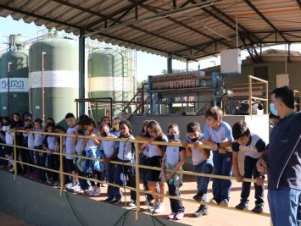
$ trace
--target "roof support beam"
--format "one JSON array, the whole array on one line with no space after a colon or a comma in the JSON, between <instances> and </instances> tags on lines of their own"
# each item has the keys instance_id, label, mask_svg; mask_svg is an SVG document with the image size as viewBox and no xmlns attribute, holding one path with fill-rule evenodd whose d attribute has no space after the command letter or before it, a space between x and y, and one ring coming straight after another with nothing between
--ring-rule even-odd
<instances>
[{"instance_id":1,"label":"roof support beam","mask_svg":"<svg viewBox=\"0 0 301 226\"><path fill-rule=\"evenodd\" d=\"M222 40L217 39L211 36L206 34L206 33L200 31L184 23L172 18L169 16L165 17L165 19L167 19L178 25L179 25L189 30L199 34L206 37L210 39L218 42L221 43L226 46L231 48L233 47L232 45L227 43ZM154 13L158 13L158 11L153 9L150 7L144 4L140 3L138 3L140 6ZM135 2L135 0L127 0L130 2Z\"/></svg>"},{"instance_id":2,"label":"roof support beam","mask_svg":"<svg viewBox=\"0 0 301 226\"><path fill-rule=\"evenodd\" d=\"M282 38L287 42L289 42L289 41L275 26L269 19L268 21L268 18L263 15L251 2L250 0L244 0L249 6L250 7L256 12L258 16L259 16L268 24L278 33L279 33Z\"/></svg>"},{"instance_id":3,"label":"roof support beam","mask_svg":"<svg viewBox=\"0 0 301 226\"><path fill-rule=\"evenodd\" d=\"M108 20L112 20L113 22L114 23L110 25L111 28L114 24L119 23L120 25L122 17L124 16L130 11L135 8L135 6L138 7L138 5L135 5L133 8L132 4L131 7L127 7L127 10L123 12L123 14L117 19L110 17L98 12L88 9L82 7L62 0L51 0L58 3L66 5L72 8L75 8L80 10L85 11L93 15L98 16L102 19L101 20L107 23ZM180 45L184 46L188 48L193 48L192 46L185 43L180 42L163 36L146 30L141 28L139 28L133 25L128 25L128 27L139 31L146 34L174 43L178 45ZM94 34L98 34L102 32L93 32ZM140 0L140 2L143 2L147 0L145 0ZM110 14L113 15L114 13ZM200 49L195 48L198 50ZM205 54L207 54L206 51Z\"/></svg>"},{"instance_id":4,"label":"roof support beam","mask_svg":"<svg viewBox=\"0 0 301 226\"><path fill-rule=\"evenodd\" d=\"M120 14L121 13L130 9L136 8L139 4L145 2L149 0L137 0L133 2L131 2L133 3L127 6L123 7L120 9L108 15L105 15L105 18L102 18L98 20L94 21L86 26L88 28L92 27L102 22L106 19L111 19L115 16Z\"/></svg>"},{"instance_id":5,"label":"roof support beam","mask_svg":"<svg viewBox=\"0 0 301 226\"><path fill-rule=\"evenodd\" d=\"M10 11L19 13L25 15L40 19L58 24L74 28L78 29L79 31L85 29L71 24L54 19L44 16L29 12L26 11L18 8L16 8L0 3L0 8L3 8ZM98 34L102 36L107 37L111 39L129 43L130 44L142 47L143 48L150 49L154 50L158 52L169 54L170 53L161 49L156 48L152 46L148 46L143 44L137 43L133 41L126 40L119 37L117 37L100 32ZM172 53L172 55L180 58L184 58L184 56L180 54L176 53ZM86 32L93 32L93 30L86 30ZM191 48L190 45L189 48Z\"/></svg>"},{"instance_id":6,"label":"roof support beam","mask_svg":"<svg viewBox=\"0 0 301 226\"><path fill-rule=\"evenodd\" d=\"M54 19L41 15L39 15L35 13L28 12L24 10L17 8L12 7L4 4L0 3L0 8L3 8L7 10L19 13L25 15L30 16L47 21L62 25L63 25L74 28L78 29L82 29L81 28L75 25L70 24L59 20Z\"/></svg>"}]
</instances>

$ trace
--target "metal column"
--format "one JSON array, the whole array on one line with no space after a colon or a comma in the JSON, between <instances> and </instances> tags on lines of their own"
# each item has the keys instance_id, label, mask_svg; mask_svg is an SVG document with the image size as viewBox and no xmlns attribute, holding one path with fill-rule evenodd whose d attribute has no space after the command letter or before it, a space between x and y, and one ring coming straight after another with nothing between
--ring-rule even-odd
<instances>
[{"instance_id":1,"label":"metal column","mask_svg":"<svg viewBox=\"0 0 301 226\"><path fill-rule=\"evenodd\" d=\"M80 31L79 42L79 99L84 99L85 97L85 36L85 32L82 28ZM79 102L79 115L85 114L85 102Z\"/></svg>"},{"instance_id":2,"label":"metal column","mask_svg":"<svg viewBox=\"0 0 301 226\"><path fill-rule=\"evenodd\" d=\"M172 73L172 54L169 54L167 60L167 73L170 74ZM173 104L172 99L173 101L172 97L168 97L168 113L171 114L172 112L172 102ZM158 111L160 107L159 105L158 109Z\"/></svg>"},{"instance_id":3,"label":"metal column","mask_svg":"<svg viewBox=\"0 0 301 226\"><path fill-rule=\"evenodd\" d=\"M167 72L168 74L172 73L172 54L169 54L167 60Z\"/></svg>"}]
</instances>

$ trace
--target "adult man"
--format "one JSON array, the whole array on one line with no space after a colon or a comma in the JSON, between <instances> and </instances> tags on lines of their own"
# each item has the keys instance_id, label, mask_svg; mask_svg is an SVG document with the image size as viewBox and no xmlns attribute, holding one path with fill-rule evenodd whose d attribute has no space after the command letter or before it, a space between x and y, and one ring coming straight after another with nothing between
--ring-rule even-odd
<instances>
[{"instance_id":1,"label":"adult man","mask_svg":"<svg viewBox=\"0 0 301 226\"><path fill-rule=\"evenodd\" d=\"M285 87L278 88L273 91L271 97L272 102L270 106L271 113L275 115L279 115L280 119L276 126L273 129L271 133L270 142L266 156L257 162L257 170L263 174L267 169L268 179L268 198L271 214L272 221L274 226L298 226L297 214L298 210L299 200L301 193L301 113L294 112L294 96L292 90L285 86Z\"/></svg>"}]
</instances>

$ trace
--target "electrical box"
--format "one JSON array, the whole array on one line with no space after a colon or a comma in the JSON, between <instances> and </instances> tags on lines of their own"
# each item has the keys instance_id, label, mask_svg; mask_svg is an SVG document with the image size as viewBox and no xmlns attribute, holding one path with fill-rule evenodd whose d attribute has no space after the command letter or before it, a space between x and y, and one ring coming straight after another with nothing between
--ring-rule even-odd
<instances>
[{"instance_id":1,"label":"electrical box","mask_svg":"<svg viewBox=\"0 0 301 226\"><path fill-rule=\"evenodd\" d=\"M224 74L241 74L241 53L240 49L228 49L230 50L225 50L221 52L221 73Z\"/></svg>"}]
</instances>

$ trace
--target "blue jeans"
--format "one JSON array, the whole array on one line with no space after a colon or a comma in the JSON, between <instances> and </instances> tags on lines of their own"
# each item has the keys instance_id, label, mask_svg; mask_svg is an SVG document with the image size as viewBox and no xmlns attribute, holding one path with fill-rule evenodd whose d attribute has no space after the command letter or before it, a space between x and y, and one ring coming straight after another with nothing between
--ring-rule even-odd
<instances>
[{"instance_id":1,"label":"blue jeans","mask_svg":"<svg viewBox=\"0 0 301 226\"><path fill-rule=\"evenodd\" d=\"M214 162L213 174L227 176L231 176L232 166L232 152L228 152L225 154L221 154L216 151L213 151L213 164ZM213 191L213 198L218 202L220 202L224 200L229 200L230 198L231 180L215 179L213 179L213 187L212 185Z\"/></svg>"},{"instance_id":2,"label":"blue jeans","mask_svg":"<svg viewBox=\"0 0 301 226\"><path fill-rule=\"evenodd\" d=\"M203 198L202 201L207 202L207 196L208 186L210 178L208 177L203 177L199 176L198 178L197 176L197 187L198 193L202 193L203 194ZM212 158L204 161L197 165L194 165L194 171L200 173L206 173L211 174L213 170L213 162Z\"/></svg>"},{"instance_id":3,"label":"blue jeans","mask_svg":"<svg viewBox=\"0 0 301 226\"><path fill-rule=\"evenodd\" d=\"M174 213L184 213L185 209L183 205L183 202L179 200L173 199L170 198L170 203L171 211ZM171 184L167 183L169 191L169 195L172 196L180 197L180 191L176 189L175 185L173 184Z\"/></svg>"},{"instance_id":4,"label":"blue jeans","mask_svg":"<svg viewBox=\"0 0 301 226\"><path fill-rule=\"evenodd\" d=\"M110 163L108 164L107 165L107 178L108 182L113 184L120 185L120 175L118 175L118 165ZM119 187L115 187L115 186L108 185L107 194L108 198L114 200L119 200L121 199L121 195Z\"/></svg>"},{"instance_id":5,"label":"blue jeans","mask_svg":"<svg viewBox=\"0 0 301 226\"><path fill-rule=\"evenodd\" d=\"M301 194L301 190L299 190L288 188L280 188L276 190L268 190L268 200L270 208L271 215L273 226L299 226L297 218L298 207L299 205L299 201Z\"/></svg>"}]
</instances>

